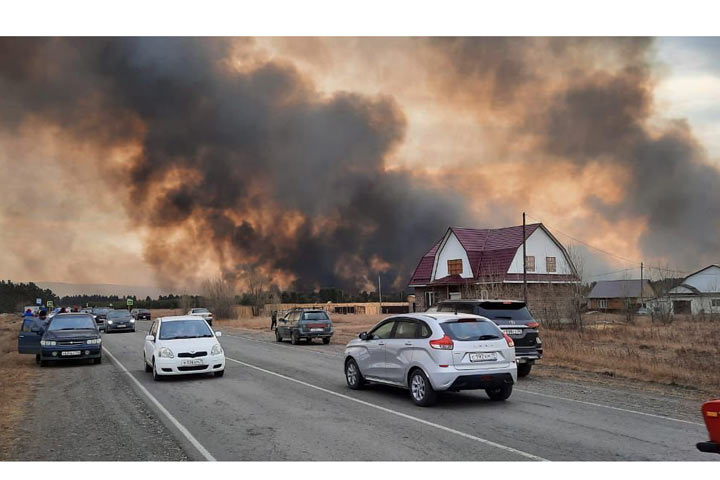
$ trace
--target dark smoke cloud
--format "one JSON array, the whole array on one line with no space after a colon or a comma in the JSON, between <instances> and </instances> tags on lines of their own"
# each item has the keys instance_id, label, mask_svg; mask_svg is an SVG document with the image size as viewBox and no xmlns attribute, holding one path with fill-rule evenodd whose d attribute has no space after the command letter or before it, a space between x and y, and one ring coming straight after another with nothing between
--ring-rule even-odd
<instances>
[{"instance_id":1,"label":"dark smoke cloud","mask_svg":"<svg viewBox=\"0 0 720 480\"><path fill-rule=\"evenodd\" d=\"M139 142L141 150L127 168L127 177L111 179L119 190L127 186L126 210L135 224L152 229L145 256L167 282L195 274L193 255L201 249L214 251L228 278L256 269L291 273L300 288L334 285L358 287L371 283L380 270L390 281L407 276L417 257L448 224L465 223L462 199L414 183L408 171L385 171L385 158L404 137L405 119L392 98L371 98L343 92L329 97L320 95L291 65L269 61L244 70L230 63L232 44L222 39L41 39L37 40L6 40L0 47L0 84L11 100L3 105L2 118L8 128L32 114L64 127L71 134L107 143ZM292 225L283 222L283 212L299 212ZM257 220L263 215L277 218L270 223ZM179 231L182 242L171 240Z\"/></svg>"}]
</instances>

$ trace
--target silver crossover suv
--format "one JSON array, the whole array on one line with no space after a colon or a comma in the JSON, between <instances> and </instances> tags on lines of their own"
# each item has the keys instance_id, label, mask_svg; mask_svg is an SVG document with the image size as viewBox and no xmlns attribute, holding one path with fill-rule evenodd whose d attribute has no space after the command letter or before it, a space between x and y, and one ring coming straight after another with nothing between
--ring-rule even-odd
<instances>
[{"instance_id":1,"label":"silver crossover suv","mask_svg":"<svg viewBox=\"0 0 720 480\"><path fill-rule=\"evenodd\" d=\"M470 314L435 313L394 315L381 321L368 332L349 342L345 350L345 374L348 386L352 389L360 389L368 382L393 385L409 389L412 399L417 405L426 406L435 402L438 391L456 391L472 389L484 389L491 400L505 400L512 394L512 385L517 381L517 371L513 341L487 318Z\"/></svg>"}]
</instances>

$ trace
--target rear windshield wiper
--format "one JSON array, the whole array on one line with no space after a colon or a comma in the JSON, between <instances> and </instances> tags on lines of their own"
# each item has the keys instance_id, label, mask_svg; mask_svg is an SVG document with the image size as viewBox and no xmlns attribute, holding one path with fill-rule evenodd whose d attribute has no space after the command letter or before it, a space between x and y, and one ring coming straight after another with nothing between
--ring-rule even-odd
<instances>
[{"instance_id":1,"label":"rear windshield wiper","mask_svg":"<svg viewBox=\"0 0 720 480\"><path fill-rule=\"evenodd\" d=\"M482 335L477 339L480 340L486 340L495 339L499 339L501 338L495 335Z\"/></svg>"}]
</instances>

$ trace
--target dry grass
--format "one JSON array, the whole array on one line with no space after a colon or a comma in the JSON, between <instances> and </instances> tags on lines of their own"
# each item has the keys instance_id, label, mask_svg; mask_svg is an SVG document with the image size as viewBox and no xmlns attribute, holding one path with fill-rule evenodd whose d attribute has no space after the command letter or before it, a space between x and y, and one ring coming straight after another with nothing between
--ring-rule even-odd
<instances>
[{"instance_id":1,"label":"dry grass","mask_svg":"<svg viewBox=\"0 0 720 480\"><path fill-rule=\"evenodd\" d=\"M25 407L31 399L34 380L40 375L33 355L21 355L17 353L17 336L22 318L16 315L2 314L0 318L0 377L2 381L0 388L0 460L8 460L13 443L14 429L18 421L22 416Z\"/></svg>"},{"instance_id":2,"label":"dry grass","mask_svg":"<svg viewBox=\"0 0 720 480\"><path fill-rule=\"evenodd\" d=\"M717 338L720 321L695 321L688 319L679 320L669 325L653 325L648 317L636 317L634 324L617 323L616 318L601 318L612 323L594 323L581 330L555 329L541 329L545 350L544 364L565 367L577 370L601 373L606 375L692 388L712 393L720 391L720 343ZM595 321L600 319L588 318Z\"/></svg>"}]
</instances>

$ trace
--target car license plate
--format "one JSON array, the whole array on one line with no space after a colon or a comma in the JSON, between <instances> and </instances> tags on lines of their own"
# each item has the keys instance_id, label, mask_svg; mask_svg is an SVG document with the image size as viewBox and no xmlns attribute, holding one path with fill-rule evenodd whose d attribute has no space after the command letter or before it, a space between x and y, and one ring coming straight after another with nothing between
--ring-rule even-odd
<instances>
[{"instance_id":1,"label":"car license plate","mask_svg":"<svg viewBox=\"0 0 720 480\"><path fill-rule=\"evenodd\" d=\"M182 362L182 365L187 366L203 365L203 361L199 359L191 359L187 360L183 360Z\"/></svg>"},{"instance_id":2,"label":"car license plate","mask_svg":"<svg viewBox=\"0 0 720 480\"><path fill-rule=\"evenodd\" d=\"M120 324L122 325L116 325L117 328L124 328L128 325Z\"/></svg>"},{"instance_id":3,"label":"car license plate","mask_svg":"<svg viewBox=\"0 0 720 480\"><path fill-rule=\"evenodd\" d=\"M523 330L521 329L505 329L503 330L506 334L511 335L521 335L523 334Z\"/></svg>"},{"instance_id":4,"label":"car license plate","mask_svg":"<svg viewBox=\"0 0 720 480\"><path fill-rule=\"evenodd\" d=\"M313 332L320 332L324 330L321 328L311 328L310 331Z\"/></svg>"},{"instance_id":5,"label":"car license plate","mask_svg":"<svg viewBox=\"0 0 720 480\"><path fill-rule=\"evenodd\" d=\"M61 354L61 356L76 356L81 354L81 352L79 351L62 351Z\"/></svg>"},{"instance_id":6,"label":"car license plate","mask_svg":"<svg viewBox=\"0 0 720 480\"><path fill-rule=\"evenodd\" d=\"M488 353L470 353L469 355L471 363L472 362L493 361L497 359L496 354L495 352L490 352Z\"/></svg>"}]
</instances>

